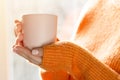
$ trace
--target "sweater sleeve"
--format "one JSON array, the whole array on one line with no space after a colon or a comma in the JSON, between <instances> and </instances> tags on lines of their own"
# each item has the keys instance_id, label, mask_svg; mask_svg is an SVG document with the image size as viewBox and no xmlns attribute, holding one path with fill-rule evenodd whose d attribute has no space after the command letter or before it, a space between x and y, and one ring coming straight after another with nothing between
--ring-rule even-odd
<instances>
[{"instance_id":1,"label":"sweater sleeve","mask_svg":"<svg viewBox=\"0 0 120 80\"><path fill-rule=\"evenodd\" d=\"M108 65L114 70L118 73L120 74L120 50L116 50L116 52L107 56L106 58L105 56L105 60L103 62Z\"/></svg>"},{"instance_id":2,"label":"sweater sleeve","mask_svg":"<svg viewBox=\"0 0 120 80\"><path fill-rule=\"evenodd\" d=\"M50 45L44 47L44 52L42 65L40 65L40 66L48 71L56 71L61 70L66 71L76 80L80 80L82 76L85 80L120 80L120 75L118 74L113 70L109 67L102 63L90 54L91 53L81 47L77 45L70 42L57 42L57 43Z\"/></svg>"}]
</instances>

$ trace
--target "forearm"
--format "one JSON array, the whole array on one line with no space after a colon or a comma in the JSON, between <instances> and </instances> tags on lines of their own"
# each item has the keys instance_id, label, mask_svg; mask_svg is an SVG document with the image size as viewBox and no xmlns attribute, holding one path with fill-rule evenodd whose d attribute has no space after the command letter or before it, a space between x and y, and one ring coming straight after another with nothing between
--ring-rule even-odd
<instances>
[{"instance_id":1,"label":"forearm","mask_svg":"<svg viewBox=\"0 0 120 80\"><path fill-rule=\"evenodd\" d=\"M79 79L79 77L81 78L79 75L81 73L82 76L85 76L83 77L87 80L120 80L120 75L118 74L109 67L106 65L102 63L94 57L91 55L91 53L84 49L79 46L71 44L70 42L68 45L69 46L72 48L70 52L74 53L72 65L72 72L75 77L78 77L77 79ZM77 73L73 71L77 70L76 69L76 67L78 71L76 72L80 72L79 74L75 74ZM76 66L75 69L74 70L74 66Z\"/></svg>"},{"instance_id":2,"label":"forearm","mask_svg":"<svg viewBox=\"0 0 120 80\"><path fill-rule=\"evenodd\" d=\"M85 53L78 55L80 56L79 59L80 57L82 61L81 62L79 65L81 64L84 66L81 66L85 68L83 74L86 79L89 80L120 80L120 79L119 79L120 75L118 74L108 66L102 63L88 53L85 52ZM78 68L81 70L81 67ZM82 54L83 56L84 57L81 56Z\"/></svg>"},{"instance_id":3,"label":"forearm","mask_svg":"<svg viewBox=\"0 0 120 80\"><path fill-rule=\"evenodd\" d=\"M68 42L64 42L66 43L58 43L44 47L44 53L43 62L41 66L46 69L50 71L64 70L69 72L74 78L79 80L80 79L82 78L80 77L84 77L85 79L92 80L119 80L118 77L119 75L115 72L105 65L103 64L92 56L89 52L79 46L76 45Z\"/></svg>"}]
</instances>

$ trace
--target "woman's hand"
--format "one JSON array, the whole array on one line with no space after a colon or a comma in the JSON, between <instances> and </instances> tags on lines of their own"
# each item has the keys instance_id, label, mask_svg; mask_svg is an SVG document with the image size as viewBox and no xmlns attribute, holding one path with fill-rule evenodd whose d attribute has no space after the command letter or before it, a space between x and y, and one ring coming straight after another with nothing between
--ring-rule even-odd
<instances>
[{"instance_id":1,"label":"woman's hand","mask_svg":"<svg viewBox=\"0 0 120 80\"><path fill-rule=\"evenodd\" d=\"M22 23L20 21L16 20L15 23L16 24L15 31L16 40L14 46L13 47L13 51L17 54L23 57L29 61L30 62L36 65L40 65L42 61L43 51L43 49L41 48L36 48L32 50L27 49L29 48L24 47L23 42L23 38L22 27Z\"/></svg>"},{"instance_id":2,"label":"woman's hand","mask_svg":"<svg viewBox=\"0 0 120 80\"><path fill-rule=\"evenodd\" d=\"M43 52L42 48L40 48L32 50L32 51L24 47L19 45L15 45L13 48L13 50L14 52L28 60L30 62L34 64L39 66L40 65L42 61L42 58L43 54L42 56ZM32 53L33 51L34 55ZM34 52L35 52L35 53L34 54ZM37 54L36 55L36 53L37 53Z\"/></svg>"},{"instance_id":3,"label":"woman's hand","mask_svg":"<svg viewBox=\"0 0 120 80\"><path fill-rule=\"evenodd\" d=\"M22 23L20 21L16 20L15 21L16 26L14 30L16 38L15 45L19 45L23 46L23 38L22 27Z\"/></svg>"}]
</instances>

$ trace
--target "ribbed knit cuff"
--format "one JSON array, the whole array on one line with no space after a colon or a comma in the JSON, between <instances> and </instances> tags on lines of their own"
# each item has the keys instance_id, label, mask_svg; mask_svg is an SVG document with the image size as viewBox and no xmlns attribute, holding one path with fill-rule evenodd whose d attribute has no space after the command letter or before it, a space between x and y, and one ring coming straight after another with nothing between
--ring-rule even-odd
<instances>
[{"instance_id":1,"label":"ribbed knit cuff","mask_svg":"<svg viewBox=\"0 0 120 80\"><path fill-rule=\"evenodd\" d=\"M70 48L71 47L67 46L68 42L64 42L60 43L62 42L57 42L57 43L50 45L46 46L42 49L44 49L43 61L41 66L47 70L51 70L49 71L54 70L52 71L60 70L64 70L69 71L71 69L72 65L72 63L71 65L72 61L73 53L70 52Z\"/></svg>"},{"instance_id":2,"label":"ribbed knit cuff","mask_svg":"<svg viewBox=\"0 0 120 80\"><path fill-rule=\"evenodd\" d=\"M108 65L114 70L120 74L120 53L118 52L117 52L113 54L108 55L110 56L105 57L104 63Z\"/></svg>"}]
</instances>

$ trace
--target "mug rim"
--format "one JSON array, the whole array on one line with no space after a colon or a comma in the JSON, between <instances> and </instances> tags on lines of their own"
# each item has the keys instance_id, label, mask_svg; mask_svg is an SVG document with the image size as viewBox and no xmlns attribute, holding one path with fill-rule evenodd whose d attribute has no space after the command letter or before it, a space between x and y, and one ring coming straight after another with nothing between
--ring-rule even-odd
<instances>
[{"instance_id":1,"label":"mug rim","mask_svg":"<svg viewBox=\"0 0 120 80\"><path fill-rule=\"evenodd\" d=\"M39 13L35 14L25 14L21 17L24 18L22 17L32 16L45 15L49 16L53 16L57 17L57 15L53 14L46 14L42 13Z\"/></svg>"}]
</instances>

